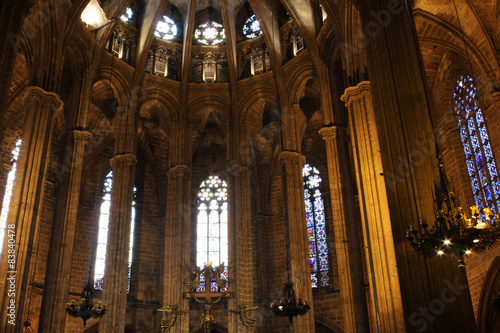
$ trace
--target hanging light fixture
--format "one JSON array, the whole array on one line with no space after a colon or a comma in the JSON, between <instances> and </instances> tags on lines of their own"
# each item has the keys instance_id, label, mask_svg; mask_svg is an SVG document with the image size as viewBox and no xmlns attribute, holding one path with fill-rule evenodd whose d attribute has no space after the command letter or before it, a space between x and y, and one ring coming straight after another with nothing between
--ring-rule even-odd
<instances>
[{"instance_id":1,"label":"hanging light fixture","mask_svg":"<svg viewBox=\"0 0 500 333\"><path fill-rule=\"evenodd\" d=\"M82 317L84 328L88 319L93 318L99 318L103 316L107 311L104 304L99 301L97 305L98 306L94 306L93 293L93 285L91 279L91 272L89 269L89 277L87 282L83 289L82 296L81 300L79 305L76 304L77 300L72 300L67 304L66 311L73 317Z\"/></svg>"},{"instance_id":2,"label":"hanging light fixture","mask_svg":"<svg viewBox=\"0 0 500 333\"><path fill-rule=\"evenodd\" d=\"M294 288L292 282L288 281L285 285L284 290L284 298L278 301L273 301L271 304L271 309L275 315L283 317L288 317L291 325L293 322L293 318L299 315L303 315L307 313L310 309L310 307L307 303L307 301L302 302L302 300L297 301Z\"/></svg>"},{"instance_id":3,"label":"hanging light fixture","mask_svg":"<svg viewBox=\"0 0 500 333\"><path fill-rule=\"evenodd\" d=\"M416 252L427 257L441 256L451 254L458 260L458 267L460 271L465 271L464 257L474 252L481 253L485 250L494 246L500 237L500 216L495 213L495 209L485 207L482 211L476 206L470 206L471 213L469 217L465 212L460 203L460 199L454 188L452 188L444 172L444 168L438 148L436 146L439 171L439 179L434 185L434 210L436 219L431 228L423 218L419 219L420 227L410 225L410 229L406 232L406 237ZM455 0L453 0L454 7L472 76L474 71L468 50L466 41Z\"/></svg>"},{"instance_id":4,"label":"hanging light fixture","mask_svg":"<svg viewBox=\"0 0 500 333\"><path fill-rule=\"evenodd\" d=\"M464 256L473 253L480 253L495 245L500 235L500 215L492 213L491 208L484 208L481 214L477 206L470 206L471 212L470 217L465 213L460 203L459 197L455 190L451 188L449 182L444 173L444 167L439 155L439 180L434 185L434 207L436 219L431 228L423 218L420 219L420 228L411 225L406 235L411 245L417 253L429 257L440 256L450 254L457 258L459 270L465 271Z\"/></svg>"},{"instance_id":5,"label":"hanging light fixture","mask_svg":"<svg viewBox=\"0 0 500 333\"><path fill-rule=\"evenodd\" d=\"M286 260L288 279L285 284L284 291L284 297L279 300L272 301L270 306L273 313L278 316L283 317L288 317L291 325L293 324L293 318L299 315L303 315L307 313L311 308L307 303L307 301L303 301L300 299L297 301L293 284L291 281L288 258ZM288 256L288 250L287 252L287 258Z\"/></svg>"}]
</instances>

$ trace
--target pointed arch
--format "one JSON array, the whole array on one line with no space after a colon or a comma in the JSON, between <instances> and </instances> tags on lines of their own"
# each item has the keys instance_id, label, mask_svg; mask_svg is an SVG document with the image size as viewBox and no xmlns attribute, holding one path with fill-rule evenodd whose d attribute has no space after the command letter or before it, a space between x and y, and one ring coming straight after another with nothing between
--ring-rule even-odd
<instances>
[{"instance_id":1,"label":"pointed arch","mask_svg":"<svg viewBox=\"0 0 500 333\"><path fill-rule=\"evenodd\" d=\"M481 209L488 207L495 213L499 211L498 202L500 198L500 181L488 134L487 127L476 91L476 87L473 78L467 75L463 75L456 82L455 92L453 96L454 108L454 112L458 117L458 126L460 130L460 135L466 159L467 167L476 205Z\"/></svg>"},{"instance_id":2,"label":"pointed arch","mask_svg":"<svg viewBox=\"0 0 500 333\"><path fill-rule=\"evenodd\" d=\"M198 191L196 234L196 265L201 269L208 265L215 267L224 264L224 271L221 277L225 280L228 280L228 269L227 265L229 256L228 252L229 248L228 243L228 189L227 182L217 175L210 175L207 179L203 180L200 185ZM200 277L200 283L196 289L196 292L205 292L205 278L202 274ZM211 283L211 292L218 292L219 288L216 282ZM227 291L227 285L224 289Z\"/></svg>"},{"instance_id":3,"label":"pointed arch","mask_svg":"<svg viewBox=\"0 0 500 333\"><path fill-rule=\"evenodd\" d=\"M314 288L327 287L331 285L330 278L330 270L325 220L325 214L323 198L321 187L322 179L319 171L317 168L306 163L303 168L304 186L304 194L307 228L307 233L309 253L309 259L311 271L311 286Z\"/></svg>"},{"instance_id":4,"label":"pointed arch","mask_svg":"<svg viewBox=\"0 0 500 333\"><path fill-rule=\"evenodd\" d=\"M103 196L103 200L100 207L99 225L98 232L98 238L94 266L94 289L98 290L102 290L105 273L105 268L109 226L111 205L111 192L113 184L113 172L109 171L104 180ZM134 198L132 204L129 250L128 267L128 277L127 294L130 290L131 268L133 253L134 230L135 224L135 209L136 187L134 187Z\"/></svg>"}]
</instances>

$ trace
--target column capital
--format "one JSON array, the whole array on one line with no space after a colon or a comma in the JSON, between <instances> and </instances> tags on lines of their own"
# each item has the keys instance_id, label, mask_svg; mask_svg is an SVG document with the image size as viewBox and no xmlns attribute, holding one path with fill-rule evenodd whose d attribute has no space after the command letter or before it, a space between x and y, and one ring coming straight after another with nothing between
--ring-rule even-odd
<instances>
[{"instance_id":1,"label":"column capital","mask_svg":"<svg viewBox=\"0 0 500 333\"><path fill-rule=\"evenodd\" d=\"M72 136L73 139L78 142L88 142L92 136L92 134L91 132L79 129L71 129L73 130L69 130L67 133Z\"/></svg>"},{"instance_id":2,"label":"column capital","mask_svg":"<svg viewBox=\"0 0 500 333\"><path fill-rule=\"evenodd\" d=\"M305 160L306 160L305 156L298 152L294 151L282 151L281 153L280 151L279 157L282 162L292 162L297 160L302 163L300 164L305 164Z\"/></svg>"},{"instance_id":3,"label":"column capital","mask_svg":"<svg viewBox=\"0 0 500 333\"><path fill-rule=\"evenodd\" d=\"M318 132L323 138L324 140L331 139L335 138L337 136L338 130L339 127L336 125L331 125L321 128Z\"/></svg>"},{"instance_id":4,"label":"column capital","mask_svg":"<svg viewBox=\"0 0 500 333\"><path fill-rule=\"evenodd\" d=\"M346 107L349 107L350 105L353 101L358 100L364 97L364 96L371 95L371 89L370 82L368 81L362 81L355 86L349 87L345 89L344 94L341 96L340 100L344 102Z\"/></svg>"},{"instance_id":5,"label":"column capital","mask_svg":"<svg viewBox=\"0 0 500 333\"><path fill-rule=\"evenodd\" d=\"M245 175L249 175L251 174L251 170L248 167L238 163L234 163L227 166L227 172L230 176L239 177Z\"/></svg>"},{"instance_id":6,"label":"column capital","mask_svg":"<svg viewBox=\"0 0 500 333\"><path fill-rule=\"evenodd\" d=\"M58 111L62 109L64 104L60 97L55 93L46 91L39 87L35 86L31 86L26 89L26 92L23 99L23 103L26 105L35 102L45 105L50 106L54 111Z\"/></svg>"},{"instance_id":7,"label":"column capital","mask_svg":"<svg viewBox=\"0 0 500 333\"><path fill-rule=\"evenodd\" d=\"M135 165L136 161L137 162L136 156L133 154L123 154L115 156L110 161L111 168L114 169L120 165L128 165L130 166Z\"/></svg>"},{"instance_id":8,"label":"column capital","mask_svg":"<svg viewBox=\"0 0 500 333\"><path fill-rule=\"evenodd\" d=\"M170 168L168 172L171 175L175 177L181 176L182 177L188 177L191 173L191 171L189 167L185 165L181 164Z\"/></svg>"}]
</instances>

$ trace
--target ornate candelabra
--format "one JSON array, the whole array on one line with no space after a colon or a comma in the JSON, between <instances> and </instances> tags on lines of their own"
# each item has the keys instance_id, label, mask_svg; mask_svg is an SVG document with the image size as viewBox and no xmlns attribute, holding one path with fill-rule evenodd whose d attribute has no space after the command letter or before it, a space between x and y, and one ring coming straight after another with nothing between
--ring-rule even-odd
<instances>
[{"instance_id":1,"label":"ornate candelabra","mask_svg":"<svg viewBox=\"0 0 500 333\"><path fill-rule=\"evenodd\" d=\"M471 206L471 214L469 218L463 211L459 198L454 189L451 189L449 182L445 175L443 164L439 156L439 179L434 186L434 207L436 219L431 228L424 219L420 218L420 228L411 225L406 236L414 250L418 253L428 257L432 257L450 254L454 255L458 261L458 266L461 271L465 271L464 256L473 252L480 253L489 248L494 246L500 236L500 215L493 213L492 208L484 208L481 213L477 206Z\"/></svg>"},{"instance_id":2,"label":"ornate candelabra","mask_svg":"<svg viewBox=\"0 0 500 333\"><path fill-rule=\"evenodd\" d=\"M284 290L284 298L280 300L271 302L271 309L275 315L283 317L288 317L291 325L293 322L293 318L299 315L303 315L309 311L310 307L307 303L307 301L302 302L301 298L297 301L294 290L292 282L288 281L285 285Z\"/></svg>"},{"instance_id":3,"label":"ornate candelabra","mask_svg":"<svg viewBox=\"0 0 500 333\"><path fill-rule=\"evenodd\" d=\"M76 304L77 300L71 300L67 305L66 310L68 314L74 317L82 317L84 328L88 319L93 318L99 318L103 316L106 312L105 306L99 301L97 305L98 306L94 306L93 293L93 287L91 279L91 274L89 270L89 278L84 288L82 293L82 297L79 305Z\"/></svg>"}]
</instances>

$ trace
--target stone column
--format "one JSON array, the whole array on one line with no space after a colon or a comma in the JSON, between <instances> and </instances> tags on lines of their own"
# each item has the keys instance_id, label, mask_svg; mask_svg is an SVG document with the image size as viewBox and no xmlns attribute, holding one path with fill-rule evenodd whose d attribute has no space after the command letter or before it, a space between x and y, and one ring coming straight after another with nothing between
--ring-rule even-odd
<instances>
[{"instance_id":1,"label":"stone column","mask_svg":"<svg viewBox=\"0 0 500 333\"><path fill-rule=\"evenodd\" d=\"M59 174L61 181L59 187L55 219L53 223L45 278L45 282L41 307L40 322L38 331L47 333L64 331L66 314L65 310L68 294L72 263L74 241L81 184L81 180L85 148L91 136L90 132L79 130L72 130L67 133L66 148L64 159Z\"/></svg>"},{"instance_id":2,"label":"stone column","mask_svg":"<svg viewBox=\"0 0 500 333\"><path fill-rule=\"evenodd\" d=\"M137 129L135 122L135 112L127 107L119 106L113 121L115 129L115 157L110 160L111 167L113 172L113 184L111 192L111 204L106 253L105 274L103 282L102 300L108 311L100 320L99 331L106 333L123 333L125 329L126 319L128 271L128 260L130 240L131 212L135 175L136 157L133 153L136 146Z\"/></svg>"},{"instance_id":3,"label":"stone column","mask_svg":"<svg viewBox=\"0 0 500 333\"><path fill-rule=\"evenodd\" d=\"M55 113L63 108L63 103L57 94L46 91L38 87L33 86L28 88L24 100L26 112L25 126L23 132L23 142L20 153L14 189L7 224L14 226L14 234L10 233L15 239L15 263L7 263L9 231L7 232L2 253L0 272L0 306L0 327L6 327L6 332L14 332L14 326L7 323L8 318L6 313L8 304L15 301L15 319L17 328L22 327L23 319L23 313L29 282L29 275L38 214L41 205L51 143L51 136ZM15 278L15 296L11 297L8 296L11 284L7 282L6 277ZM12 271L17 273L6 273Z\"/></svg>"},{"instance_id":4,"label":"stone column","mask_svg":"<svg viewBox=\"0 0 500 333\"><path fill-rule=\"evenodd\" d=\"M352 139L353 158L355 165L364 239L365 245L371 297L370 311L372 319L379 321L379 327L382 332L400 332L404 330L404 320L397 266L385 181L383 175L382 158L380 152L380 147L371 97L370 82L364 81L354 87L347 88L342 98L349 110L349 123ZM372 331L379 330L374 326Z\"/></svg>"},{"instance_id":5,"label":"stone column","mask_svg":"<svg viewBox=\"0 0 500 333\"><path fill-rule=\"evenodd\" d=\"M368 318L366 314L366 299L362 266L361 250L358 233L356 208L354 204L354 194L350 186L350 178L349 157L344 140L344 129L340 129L336 126L323 127L319 132L324 138L326 146L330 192L334 225L334 234L339 280L340 293L343 313L344 332L368 332Z\"/></svg>"},{"instance_id":6,"label":"stone column","mask_svg":"<svg viewBox=\"0 0 500 333\"><path fill-rule=\"evenodd\" d=\"M235 261L231 264L234 277L229 279L234 282L230 289L235 294L230 303L230 310L238 311L240 306L254 306L254 283L253 279L254 275L253 264L253 238L251 214L251 172L247 167L239 165L233 165L231 175L234 192L233 199L234 214L231 215L235 217L232 237L230 237L230 252L236 253L233 257ZM230 322L230 332L246 333L253 332L250 328L245 326L242 322L239 314L231 312L232 318ZM257 311L248 311L248 317L253 318Z\"/></svg>"},{"instance_id":7,"label":"stone column","mask_svg":"<svg viewBox=\"0 0 500 333\"><path fill-rule=\"evenodd\" d=\"M310 267L308 261L308 250L307 229L305 217L305 209L303 183L302 170L305 160L304 156L297 152L291 151L285 151L280 153L280 157L284 207L284 216L286 235L286 249L289 262L289 267L297 298L312 304L312 290L310 278ZM295 317L292 332L296 333L315 332L314 317L314 312L312 308L306 315Z\"/></svg>"},{"instance_id":8,"label":"stone column","mask_svg":"<svg viewBox=\"0 0 500 333\"><path fill-rule=\"evenodd\" d=\"M189 302L183 298L183 293L186 289L187 270L191 270L190 253L190 247L186 245L191 243L191 170L185 165L178 165L169 169L168 176L167 203L167 217L165 229L164 279L163 280L163 306L176 307L178 311L186 311L186 314L178 315L175 324L170 330L172 333L189 332Z\"/></svg>"},{"instance_id":9,"label":"stone column","mask_svg":"<svg viewBox=\"0 0 500 333\"><path fill-rule=\"evenodd\" d=\"M106 255L105 276L103 282L102 302L106 305L107 312L100 320L99 331L107 333L123 333L125 329L126 317L127 287L128 277L128 263L131 220L131 212L135 174L136 157L132 154L124 154L116 156L110 160L113 173L113 184L111 192L111 200L110 217L108 233L108 242L106 250Z\"/></svg>"},{"instance_id":10,"label":"stone column","mask_svg":"<svg viewBox=\"0 0 500 333\"><path fill-rule=\"evenodd\" d=\"M435 153L436 139L431 119L430 104L425 81L425 71L421 57L417 35L413 21L413 13L406 0L353 0L357 5L361 21L361 31L364 35L364 48L371 86L373 106L381 156L382 168L378 177L383 177L386 185L393 239L395 246L399 280L407 329L414 330L424 326L427 332L458 331L474 331L476 328L469 294L464 292L461 296L461 302L454 302L446 306L439 316L432 316L425 318L420 309L427 309L449 282L458 277L461 283L466 283L464 276L459 272L453 259L448 257L438 261L425 258L415 253L406 240L406 231L410 225L419 226L419 217L433 222L434 215L432 186L438 175L437 161Z\"/></svg>"}]
</instances>

